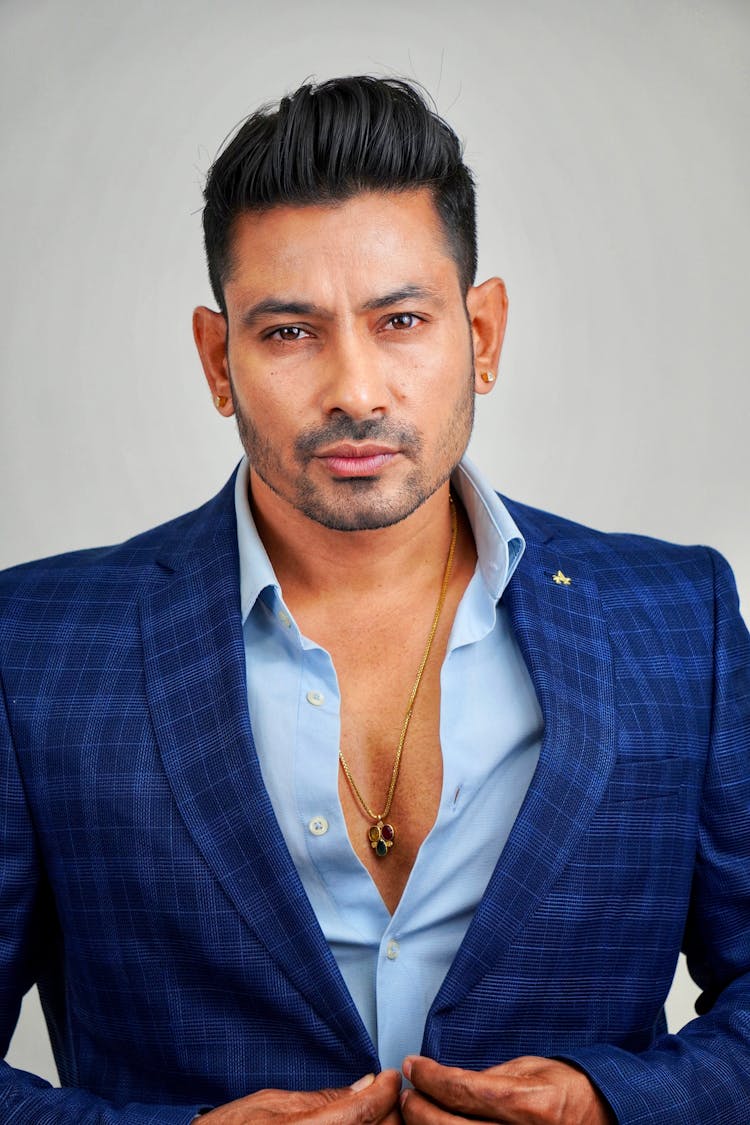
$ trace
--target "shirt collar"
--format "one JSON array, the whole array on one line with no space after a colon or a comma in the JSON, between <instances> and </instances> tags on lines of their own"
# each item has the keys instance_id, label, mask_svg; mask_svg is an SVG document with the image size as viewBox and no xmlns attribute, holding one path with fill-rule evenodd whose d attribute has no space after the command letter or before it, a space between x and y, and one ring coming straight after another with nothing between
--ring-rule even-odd
<instances>
[{"instance_id":1,"label":"shirt collar","mask_svg":"<svg viewBox=\"0 0 750 1125\"><path fill-rule=\"evenodd\" d=\"M454 472L450 482L462 502L471 526L477 551L478 567L488 592L495 601L499 600L520 561L525 548L525 540L504 504L484 476L468 457L464 456Z\"/></svg>"},{"instance_id":2,"label":"shirt collar","mask_svg":"<svg viewBox=\"0 0 750 1125\"><path fill-rule=\"evenodd\" d=\"M464 457L452 475L452 486L461 500L472 528L477 550L479 571L489 594L495 600L499 599L516 568L525 548L524 539L503 503L477 468L468 458ZM281 597L279 584L254 522L249 501L249 464L245 457L240 464L235 483L235 504L239 559L241 616L244 623L261 593L268 588Z\"/></svg>"},{"instance_id":3,"label":"shirt collar","mask_svg":"<svg viewBox=\"0 0 750 1125\"><path fill-rule=\"evenodd\" d=\"M238 540L241 616L244 623L262 591L268 588L274 590L280 595L280 588L274 571L258 532L251 511L249 499L250 474L248 461L246 457L240 463L236 476L234 497Z\"/></svg>"}]
</instances>

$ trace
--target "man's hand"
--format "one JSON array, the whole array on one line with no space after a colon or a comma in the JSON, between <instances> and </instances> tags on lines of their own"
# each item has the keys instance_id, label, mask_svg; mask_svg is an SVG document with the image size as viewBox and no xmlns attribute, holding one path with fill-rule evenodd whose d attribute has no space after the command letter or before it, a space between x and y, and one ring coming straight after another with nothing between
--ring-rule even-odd
<instances>
[{"instance_id":1,"label":"man's hand","mask_svg":"<svg viewBox=\"0 0 750 1125\"><path fill-rule=\"evenodd\" d=\"M415 1088L402 1094L402 1112L405 1125L449 1125L467 1120L508 1125L612 1125L615 1119L605 1101L583 1072L563 1062L537 1057L523 1057L479 1072L443 1066L425 1057L409 1057L404 1062L403 1072Z\"/></svg>"},{"instance_id":2,"label":"man's hand","mask_svg":"<svg viewBox=\"0 0 750 1125\"><path fill-rule=\"evenodd\" d=\"M400 1125L401 1119L398 1109L398 1097L402 1078L396 1070L383 1071L376 1078L369 1074L349 1087L311 1092L299 1092L279 1090L263 1090L214 1109L196 1120L207 1125L279 1125L283 1123L297 1123L301 1125Z\"/></svg>"}]
</instances>

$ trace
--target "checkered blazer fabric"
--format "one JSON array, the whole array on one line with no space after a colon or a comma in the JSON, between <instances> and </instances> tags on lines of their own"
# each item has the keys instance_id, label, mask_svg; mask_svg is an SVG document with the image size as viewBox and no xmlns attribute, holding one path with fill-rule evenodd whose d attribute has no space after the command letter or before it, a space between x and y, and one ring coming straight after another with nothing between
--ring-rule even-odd
<instances>
[{"instance_id":1,"label":"checkered blazer fabric","mask_svg":"<svg viewBox=\"0 0 750 1125\"><path fill-rule=\"evenodd\" d=\"M7 1049L24 992L38 981L63 1089L1 1064L0 1119L6 1125L186 1125L200 1106L219 1104L264 1087L307 1089L348 1084L379 1063L299 881L262 783L247 707L232 481L205 507L116 547L75 553L18 567L0 576L0 842L0 1038ZM444 1063L479 1069L525 1053L566 1058L586 1069L625 1125L709 1125L746 1120L750 1098L750 647L728 565L709 549L679 547L636 536L606 535L506 501L527 542L527 551L503 598L543 709L545 732L538 770L478 910L428 1016L422 1050ZM668 1034L662 1009L681 947L701 991L700 1016L678 1034Z\"/></svg>"}]
</instances>

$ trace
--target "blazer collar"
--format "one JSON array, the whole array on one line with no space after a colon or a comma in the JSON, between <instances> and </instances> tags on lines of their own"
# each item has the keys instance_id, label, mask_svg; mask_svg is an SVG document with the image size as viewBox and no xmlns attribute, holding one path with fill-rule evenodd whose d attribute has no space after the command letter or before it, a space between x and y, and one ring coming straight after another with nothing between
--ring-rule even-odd
<instances>
[{"instance_id":1,"label":"blazer collar","mask_svg":"<svg viewBox=\"0 0 750 1125\"><path fill-rule=\"evenodd\" d=\"M577 542L553 539L538 514L526 520L521 509L513 512L527 540L526 553L502 598L537 693L545 724L538 766L520 811L467 934L432 1007L431 1017L455 1005L508 951L527 918L541 902L572 855L603 794L615 758L614 688L611 650L594 577Z\"/></svg>"},{"instance_id":2,"label":"blazer collar","mask_svg":"<svg viewBox=\"0 0 750 1125\"><path fill-rule=\"evenodd\" d=\"M376 1053L342 979L293 864L264 786L248 715L244 648L240 615L237 546L232 479L214 500L187 519L161 550L157 562L162 571L161 582L141 603L141 623L144 647L146 688L164 768L185 824L231 900L277 964L330 1027L336 1030L356 1066L366 1054L377 1067Z\"/></svg>"}]
</instances>

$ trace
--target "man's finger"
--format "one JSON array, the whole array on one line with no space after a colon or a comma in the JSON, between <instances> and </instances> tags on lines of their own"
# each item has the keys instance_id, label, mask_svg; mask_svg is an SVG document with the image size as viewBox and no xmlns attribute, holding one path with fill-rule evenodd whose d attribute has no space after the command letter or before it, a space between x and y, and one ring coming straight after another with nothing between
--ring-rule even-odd
<instances>
[{"instance_id":1,"label":"man's finger","mask_svg":"<svg viewBox=\"0 0 750 1125\"><path fill-rule=\"evenodd\" d=\"M401 1086L401 1074L395 1070L382 1071L375 1077L368 1075L354 1083L351 1088L324 1111L338 1115L329 1117L321 1115L319 1125L342 1125L385 1125L398 1106L398 1097Z\"/></svg>"},{"instance_id":2,"label":"man's finger","mask_svg":"<svg viewBox=\"0 0 750 1125\"><path fill-rule=\"evenodd\" d=\"M416 1089L444 1108L465 1116L484 1117L494 1122L504 1121L504 1110L510 1111L518 1088L519 1079L510 1076L503 1078L501 1066L494 1068L491 1075L483 1071L473 1071L444 1066L426 1057L408 1057L404 1063L404 1074Z\"/></svg>"},{"instance_id":3,"label":"man's finger","mask_svg":"<svg viewBox=\"0 0 750 1125\"><path fill-rule=\"evenodd\" d=\"M491 1121L475 1115L468 1117L444 1108L440 1106L416 1090L409 1090L402 1093L401 1111L404 1125L469 1125L498 1125L498 1118Z\"/></svg>"}]
</instances>

